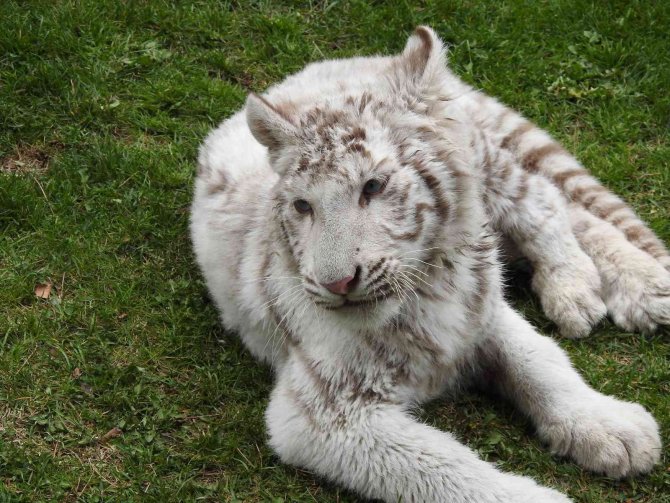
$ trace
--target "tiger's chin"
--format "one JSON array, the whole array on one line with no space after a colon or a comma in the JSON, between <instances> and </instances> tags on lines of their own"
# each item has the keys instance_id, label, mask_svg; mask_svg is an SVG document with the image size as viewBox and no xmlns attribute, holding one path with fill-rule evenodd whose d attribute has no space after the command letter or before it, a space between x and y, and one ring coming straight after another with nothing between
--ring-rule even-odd
<instances>
[{"instance_id":1,"label":"tiger's chin","mask_svg":"<svg viewBox=\"0 0 670 503\"><path fill-rule=\"evenodd\" d=\"M332 316L336 317L339 323L354 328L373 329L377 329L387 325L392 320L398 316L401 307L401 303L396 296L388 296L381 298L366 298L354 299L344 298L334 302L324 303L318 303L317 305Z\"/></svg>"}]
</instances>

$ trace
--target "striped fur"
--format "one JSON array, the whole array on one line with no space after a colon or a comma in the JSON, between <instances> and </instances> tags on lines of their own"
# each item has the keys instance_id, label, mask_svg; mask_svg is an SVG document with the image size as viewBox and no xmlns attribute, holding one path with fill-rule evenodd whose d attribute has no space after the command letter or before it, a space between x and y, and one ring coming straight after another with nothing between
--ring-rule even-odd
<instances>
[{"instance_id":1,"label":"striped fur","mask_svg":"<svg viewBox=\"0 0 670 503\"><path fill-rule=\"evenodd\" d=\"M666 323L670 313L670 257L665 246L623 201L604 187L572 156L546 133L493 99L471 89L460 99L462 110L471 115L487 157L482 163L487 181L486 201L495 228L508 235L534 265L536 272L533 285L540 297L546 314L558 325L565 336L580 337L588 334L595 323L607 312L618 326L626 330L649 332ZM600 284L609 269L600 267L597 257L607 253L625 254L629 243L642 252L636 255L645 270L660 273L658 288L645 287L644 276L635 275L640 266L638 262L617 260L618 274L632 279L601 290ZM569 208L581 207L595 218L590 221L600 236L598 244L581 242L582 233L576 232L569 218ZM633 312L644 312L644 316L633 316ZM643 296L637 293L647 290Z\"/></svg>"},{"instance_id":2,"label":"striped fur","mask_svg":"<svg viewBox=\"0 0 670 503\"><path fill-rule=\"evenodd\" d=\"M496 235L505 233L535 265L534 283L546 312L568 336L584 336L609 308L618 324L647 329L666 321L662 276L647 289L633 274L649 262L665 274L643 231L620 233L610 216L625 210L613 207L603 193L590 188L577 198L575 181L586 177L579 166L551 172L551 159L571 159L555 143L530 140L537 130L493 100L470 89L447 70L442 43L429 28L420 27L399 56L327 61L312 65L259 96L250 96L244 109L213 130L201 148L190 227L196 255L225 327L238 333L254 356L274 366L277 381L266 416L271 445L285 462L309 469L364 496L389 501L566 502L568 498L527 478L500 472L448 435L413 420L409 408L473 381L496 387L528 415L551 448L590 469L618 477L647 472L658 459L660 441L654 420L642 407L603 396L586 385L554 342L540 335L505 303ZM333 294L326 286L353 277L348 294ZM605 252L598 239L601 232L626 252ZM616 272L631 272L618 282Z\"/></svg>"}]
</instances>

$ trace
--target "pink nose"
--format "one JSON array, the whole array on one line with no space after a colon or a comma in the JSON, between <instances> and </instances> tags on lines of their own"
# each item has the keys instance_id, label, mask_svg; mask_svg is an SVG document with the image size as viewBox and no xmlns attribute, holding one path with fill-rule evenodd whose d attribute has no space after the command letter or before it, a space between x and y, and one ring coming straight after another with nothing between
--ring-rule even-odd
<instances>
[{"instance_id":1,"label":"pink nose","mask_svg":"<svg viewBox=\"0 0 670 503\"><path fill-rule=\"evenodd\" d=\"M333 293L343 295L347 294L352 288L354 283L354 276L348 276L332 283L322 284L323 286Z\"/></svg>"}]
</instances>

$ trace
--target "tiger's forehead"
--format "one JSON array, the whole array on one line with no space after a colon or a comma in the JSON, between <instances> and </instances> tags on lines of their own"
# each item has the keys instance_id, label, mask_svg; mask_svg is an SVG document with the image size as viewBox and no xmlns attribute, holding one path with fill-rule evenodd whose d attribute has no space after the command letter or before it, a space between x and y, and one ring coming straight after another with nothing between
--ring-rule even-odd
<instances>
[{"instance_id":1,"label":"tiger's forehead","mask_svg":"<svg viewBox=\"0 0 670 503\"><path fill-rule=\"evenodd\" d=\"M310 184L333 179L355 184L360 183L360 177L365 176L376 169L380 162L392 156L392 148L385 139L383 127L377 118L368 113L362 114L363 109L356 101L352 105L337 109L324 106L312 108L301 117L299 127L300 131L297 157L288 175Z\"/></svg>"}]
</instances>

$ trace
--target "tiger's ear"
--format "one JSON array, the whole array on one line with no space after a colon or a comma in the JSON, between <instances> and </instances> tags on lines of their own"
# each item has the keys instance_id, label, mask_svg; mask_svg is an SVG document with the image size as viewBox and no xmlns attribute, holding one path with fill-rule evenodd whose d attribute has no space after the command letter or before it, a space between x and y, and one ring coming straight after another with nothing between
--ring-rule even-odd
<instances>
[{"instance_id":1,"label":"tiger's ear","mask_svg":"<svg viewBox=\"0 0 670 503\"><path fill-rule=\"evenodd\" d=\"M447 72L446 63L446 54L442 41L432 29L426 26L419 26L409 38L402 53L398 58L398 70L396 75L399 80L398 84L412 91L423 93L438 85Z\"/></svg>"},{"instance_id":2,"label":"tiger's ear","mask_svg":"<svg viewBox=\"0 0 670 503\"><path fill-rule=\"evenodd\" d=\"M294 142L297 136L297 128L286 111L273 105L264 98L253 93L248 96L246 103L246 115L248 125L253 135L260 143L268 148L272 153L275 152L283 146Z\"/></svg>"}]
</instances>

